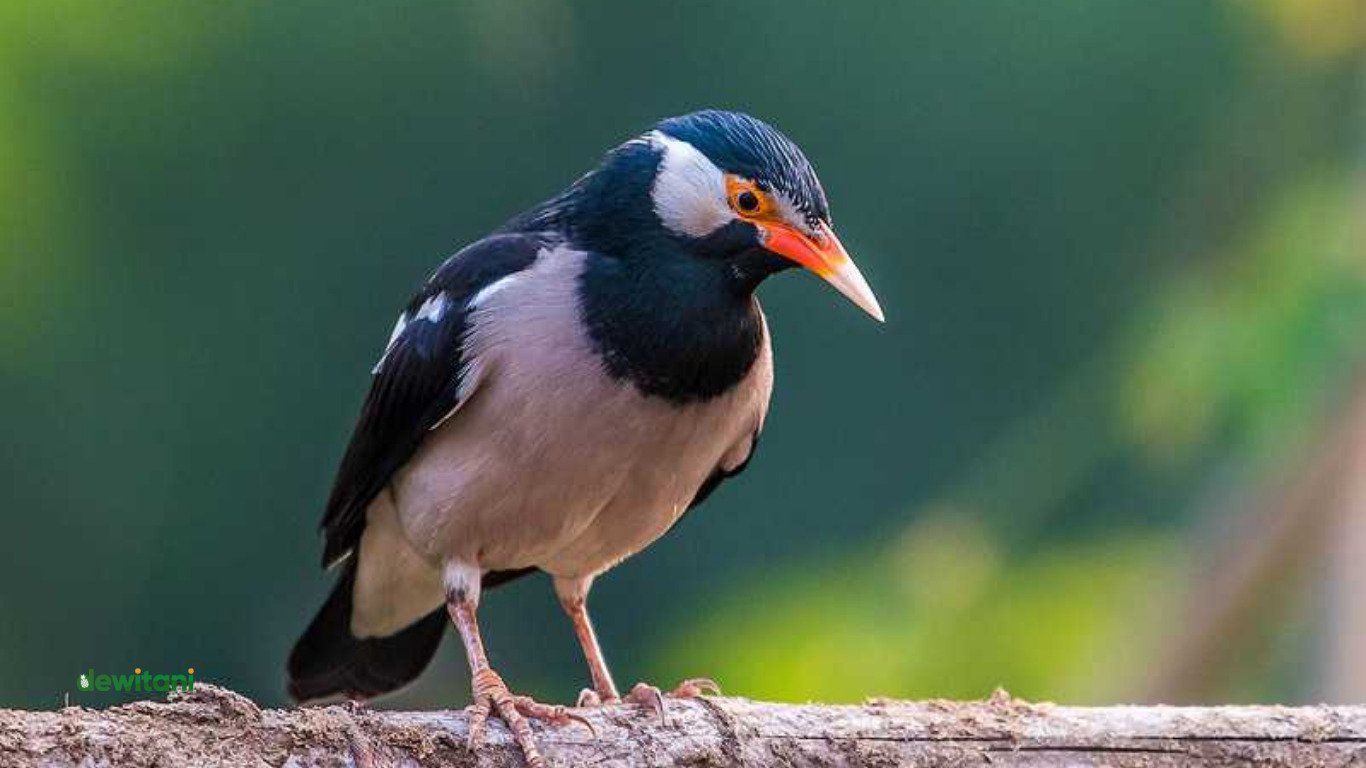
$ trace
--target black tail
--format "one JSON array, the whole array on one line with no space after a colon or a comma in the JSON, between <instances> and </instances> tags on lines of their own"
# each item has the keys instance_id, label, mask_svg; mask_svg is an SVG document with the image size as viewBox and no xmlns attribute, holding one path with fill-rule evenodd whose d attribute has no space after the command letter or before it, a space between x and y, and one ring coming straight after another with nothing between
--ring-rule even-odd
<instances>
[{"instance_id":1,"label":"black tail","mask_svg":"<svg viewBox=\"0 0 1366 768\"><path fill-rule=\"evenodd\" d=\"M352 596L356 567L354 554L329 598L292 650L288 663L288 692L297 702L337 696L366 699L395 690L416 678L429 663L441 641L446 621L444 610L439 608L395 634L385 637L359 639L350 634Z\"/></svg>"}]
</instances>

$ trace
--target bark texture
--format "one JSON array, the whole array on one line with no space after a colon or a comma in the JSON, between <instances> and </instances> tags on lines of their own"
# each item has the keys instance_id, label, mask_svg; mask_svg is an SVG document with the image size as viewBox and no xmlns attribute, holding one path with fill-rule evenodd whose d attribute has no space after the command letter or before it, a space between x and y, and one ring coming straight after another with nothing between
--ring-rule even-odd
<instances>
[{"instance_id":1,"label":"bark texture","mask_svg":"<svg viewBox=\"0 0 1366 768\"><path fill-rule=\"evenodd\" d=\"M911 702L876 700L855 706L773 704L732 698L669 702L669 722L662 725L654 715L630 705L583 711L596 728L596 738L580 726L536 729L538 741L551 766L1040 766L1366 766L1366 707L1075 707L1026 703L1000 693L985 702ZM163 703L141 702L100 710L73 707L49 712L0 710L0 766L7 768L129 766L355 766L359 768L438 766L521 766L521 757L501 724L491 721L485 745L476 755L466 748L467 718L462 710L421 712L355 711L343 706L266 711L226 689L205 685Z\"/></svg>"}]
</instances>

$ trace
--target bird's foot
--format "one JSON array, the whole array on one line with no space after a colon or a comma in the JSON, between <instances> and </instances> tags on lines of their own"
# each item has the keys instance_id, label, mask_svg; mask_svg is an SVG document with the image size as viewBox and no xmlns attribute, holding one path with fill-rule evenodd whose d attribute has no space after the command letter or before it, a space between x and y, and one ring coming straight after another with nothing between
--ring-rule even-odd
<instances>
[{"instance_id":1,"label":"bird's foot","mask_svg":"<svg viewBox=\"0 0 1366 768\"><path fill-rule=\"evenodd\" d=\"M637 683L624 698L604 697L592 689L584 689L579 695L577 707L591 707L617 703L623 701L648 707L658 715L662 722L668 722L665 713L665 697L683 699L696 698L705 694L720 695L722 691L716 682L708 678L693 678L682 681L674 690L665 695L658 687L643 682Z\"/></svg>"},{"instance_id":2,"label":"bird's foot","mask_svg":"<svg viewBox=\"0 0 1366 768\"><path fill-rule=\"evenodd\" d=\"M596 731L588 720L571 712L565 706L541 704L526 696L512 694L501 678L490 670L485 669L473 677L473 702L469 730L468 745L473 751L482 744L487 719L491 713L496 714L508 727L521 749L530 768L544 768L545 762L537 747L527 718L537 719L550 724L560 726L576 723L583 725L596 737Z\"/></svg>"}]
</instances>

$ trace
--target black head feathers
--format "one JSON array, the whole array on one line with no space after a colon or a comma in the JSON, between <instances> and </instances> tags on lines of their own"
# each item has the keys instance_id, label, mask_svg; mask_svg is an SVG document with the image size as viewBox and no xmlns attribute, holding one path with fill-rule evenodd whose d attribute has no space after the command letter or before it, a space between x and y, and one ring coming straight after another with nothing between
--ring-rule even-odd
<instances>
[{"instance_id":1,"label":"black head feathers","mask_svg":"<svg viewBox=\"0 0 1366 768\"><path fill-rule=\"evenodd\" d=\"M742 113L717 110L705 110L666 119L658 123L657 130L670 137L688 142L724 171L737 174L772 186L785 194L811 224L829 220L828 204L823 190L809 162L795 143L763 121Z\"/></svg>"}]
</instances>

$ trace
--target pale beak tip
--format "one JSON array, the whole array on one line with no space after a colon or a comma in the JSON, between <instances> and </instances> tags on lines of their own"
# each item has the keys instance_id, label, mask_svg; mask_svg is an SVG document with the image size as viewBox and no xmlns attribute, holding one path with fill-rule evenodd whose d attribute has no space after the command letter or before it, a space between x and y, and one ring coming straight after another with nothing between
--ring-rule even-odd
<instances>
[{"instance_id":1,"label":"pale beak tip","mask_svg":"<svg viewBox=\"0 0 1366 768\"><path fill-rule=\"evenodd\" d=\"M881 323L885 323L885 317L879 302L863 276L851 260L846 260L831 276L826 278L835 288L871 317Z\"/></svg>"},{"instance_id":2,"label":"pale beak tip","mask_svg":"<svg viewBox=\"0 0 1366 768\"><path fill-rule=\"evenodd\" d=\"M870 291L865 294L858 296L855 300L856 305L868 315L880 323L885 323L885 317L882 308L874 295Z\"/></svg>"}]
</instances>

